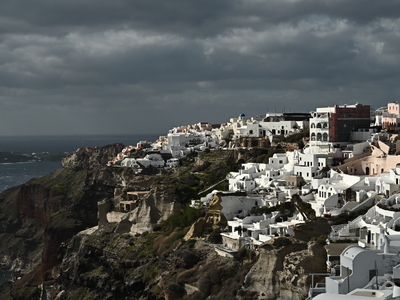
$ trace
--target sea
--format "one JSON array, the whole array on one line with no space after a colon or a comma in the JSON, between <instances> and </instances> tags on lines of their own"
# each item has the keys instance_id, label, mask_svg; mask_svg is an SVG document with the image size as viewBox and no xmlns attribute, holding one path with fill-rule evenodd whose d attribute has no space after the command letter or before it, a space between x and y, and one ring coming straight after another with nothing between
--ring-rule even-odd
<instances>
[{"instance_id":1,"label":"sea","mask_svg":"<svg viewBox=\"0 0 400 300\"><path fill-rule=\"evenodd\" d=\"M24 154L41 153L45 152L52 153L60 153L67 154L83 147L90 147L103 146L115 143L122 143L127 146L131 145L135 146L140 141L145 141L152 142L156 141L161 134L138 134L136 135L95 135L57 136L0 136L0 152L11 152ZM31 162L5 163L0 162L0 193L9 188L15 186L22 184L33 178L38 178L55 171L61 167L61 161L35 161ZM11 273L0 270L0 284L12 277Z\"/></svg>"},{"instance_id":2,"label":"sea","mask_svg":"<svg viewBox=\"0 0 400 300\"><path fill-rule=\"evenodd\" d=\"M115 143L122 143L127 146L130 145L135 145L140 141L155 142L161 134L141 134L139 135L99 135L85 136L81 135L71 136L8 136L0 137L0 152L29 153L27 154L48 152L49 153L69 153L83 147L90 147L103 146ZM41 177L56 170L61 167L61 161L43 161L39 162L0 163L0 192L17 185L23 184L33 178Z\"/></svg>"}]
</instances>

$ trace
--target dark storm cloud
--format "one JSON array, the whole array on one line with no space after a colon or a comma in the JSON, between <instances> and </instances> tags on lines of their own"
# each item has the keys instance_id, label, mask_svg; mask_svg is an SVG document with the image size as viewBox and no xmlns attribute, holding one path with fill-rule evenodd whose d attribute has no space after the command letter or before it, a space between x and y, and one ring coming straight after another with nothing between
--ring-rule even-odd
<instances>
[{"instance_id":1,"label":"dark storm cloud","mask_svg":"<svg viewBox=\"0 0 400 300\"><path fill-rule=\"evenodd\" d=\"M0 134L114 133L165 132L173 126L202 121L224 122L242 112L249 116L274 111L307 111L319 106L357 102L380 106L398 99L400 41L398 35L400 26L398 1L288 0L151 1L147 0L127 1L28 1L2 1L0 5Z\"/></svg>"}]
</instances>

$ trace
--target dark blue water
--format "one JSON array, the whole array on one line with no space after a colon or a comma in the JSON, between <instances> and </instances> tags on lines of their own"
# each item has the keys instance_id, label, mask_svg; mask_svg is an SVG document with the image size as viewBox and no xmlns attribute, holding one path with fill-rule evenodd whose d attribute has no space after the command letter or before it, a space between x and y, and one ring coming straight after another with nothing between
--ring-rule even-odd
<instances>
[{"instance_id":1,"label":"dark blue water","mask_svg":"<svg viewBox=\"0 0 400 300\"><path fill-rule=\"evenodd\" d=\"M33 178L41 177L58 169L61 167L61 162L28 162L26 163L18 163L4 164L0 164L0 192L1 192L9 188L26 182Z\"/></svg>"},{"instance_id":2,"label":"dark blue water","mask_svg":"<svg viewBox=\"0 0 400 300\"><path fill-rule=\"evenodd\" d=\"M0 285L5 282L5 281L13 278L13 276L11 272L7 272L7 271L0 270Z\"/></svg>"},{"instance_id":3,"label":"dark blue water","mask_svg":"<svg viewBox=\"0 0 400 300\"><path fill-rule=\"evenodd\" d=\"M159 136L158 134L150 134L146 135L120 135L74 136L34 136L12 137L0 137L0 152L35 153L43 152L56 153L69 153L83 147L90 147L103 146L115 143L122 143L126 145L135 145L140 141L146 140L152 142L156 140ZM28 162L24 163L0 163L0 193L6 189L26 182L33 178L41 177L56 170L61 167L61 162Z\"/></svg>"}]
</instances>

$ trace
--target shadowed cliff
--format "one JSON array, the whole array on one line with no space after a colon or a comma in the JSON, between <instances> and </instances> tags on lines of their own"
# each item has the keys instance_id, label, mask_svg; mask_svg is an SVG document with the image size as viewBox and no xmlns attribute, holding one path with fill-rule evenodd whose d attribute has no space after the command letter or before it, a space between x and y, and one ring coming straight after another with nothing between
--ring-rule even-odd
<instances>
[{"instance_id":1,"label":"shadowed cliff","mask_svg":"<svg viewBox=\"0 0 400 300\"><path fill-rule=\"evenodd\" d=\"M190 156L181 162L181 167L158 175L147 176L134 174L131 168L106 167L107 162L116 156L123 148L122 143L98 148L83 148L63 158L63 167L55 172L17 187L12 188L0 194L0 237L3 242L0 246L0 257L7 268L21 271L25 274L21 280L0 287L4 299L36 299L45 292L48 299L217 299L271 299L281 296L301 299L309 281L308 272L320 272L321 265L310 266L307 261L316 254L325 263L323 246L316 244L307 244L311 237L325 234L329 226L311 233L313 226L309 225L298 232L298 240L282 238L263 247L259 252L241 248L236 258L220 257L206 241L212 236L213 226L198 231L199 239L183 239L192 224L204 216L203 212L188 207L189 199L199 198L198 193L224 178L229 171L236 171L240 163L249 161L266 162L274 151L270 149L260 149L232 151L213 151L197 156ZM118 224L109 224L100 229L96 228L97 222L97 202L108 200L112 209L116 209L115 203L129 191L145 189L150 193L127 217L130 229L125 233L118 232ZM299 276L289 276L292 270L298 270ZM226 183L221 183L216 189L226 189ZM256 270L267 270L268 276L261 274ZM37 287L45 281L45 288Z\"/></svg>"}]
</instances>

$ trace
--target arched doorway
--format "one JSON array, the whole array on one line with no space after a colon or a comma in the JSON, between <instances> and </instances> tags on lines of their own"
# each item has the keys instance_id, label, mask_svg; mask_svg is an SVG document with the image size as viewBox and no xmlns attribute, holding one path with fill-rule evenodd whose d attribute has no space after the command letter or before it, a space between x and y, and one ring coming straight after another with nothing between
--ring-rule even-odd
<instances>
[{"instance_id":1,"label":"arched doorway","mask_svg":"<svg viewBox=\"0 0 400 300\"><path fill-rule=\"evenodd\" d=\"M370 168L368 167L366 167L366 172L365 170L366 175L370 175Z\"/></svg>"}]
</instances>

